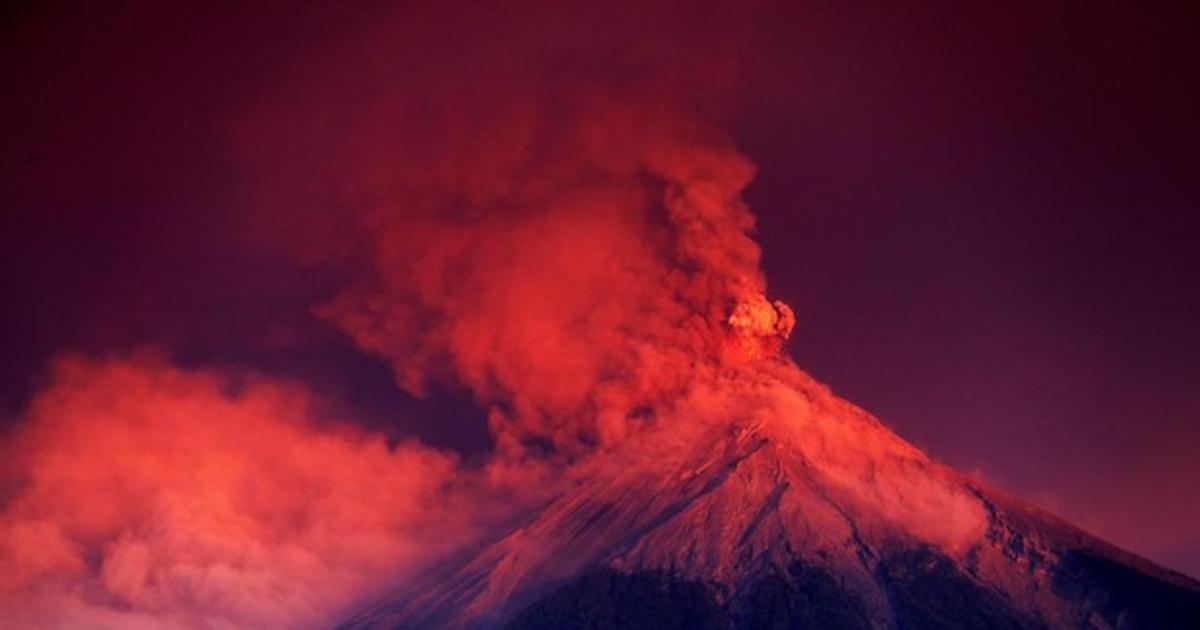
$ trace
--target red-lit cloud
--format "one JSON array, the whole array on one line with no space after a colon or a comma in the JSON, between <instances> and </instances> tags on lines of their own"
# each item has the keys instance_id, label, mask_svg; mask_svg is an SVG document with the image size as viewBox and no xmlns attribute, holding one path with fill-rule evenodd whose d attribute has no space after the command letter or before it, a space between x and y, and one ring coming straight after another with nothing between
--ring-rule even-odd
<instances>
[{"instance_id":1,"label":"red-lit cloud","mask_svg":"<svg viewBox=\"0 0 1200 630\"><path fill-rule=\"evenodd\" d=\"M739 196L755 172L718 123L735 82L741 18L702 10L684 20L675 11L652 9L629 14L602 10L572 13L528 7L485 19L477 12L451 7L376 25L319 58L303 76L280 78L261 103L230 128L237 154L264 199L252 221L256 243L287 252L300 262L341 272L346 282L314 311L365 350L391 361L400 386L418 394L438 380L465 384L491 412L491 427L501 451L517 457L530 442L568 456L621 439L633 416L643 417L687 385L697 364L752 352L742 335L730 336L729 317L738 303L757 303L766 293L752 215ZM291 151L295 137L317 138L305 145L322 149L299 157ZM445 32L471 41L469 46L452 45ZM340 86L336 98L323 93L325 82ZM293 98L317 92L322 99Z\"/></svg>"},{"instance_id":2,"label":"red-lit cloud","mask_svg":"<svg viewBox=\"0 0 1200 630\"><path fill-rule=\"evenodd\" d=\"M469 538L471 530L454 498L456 458L409 442L390 448L383 439L322 415L320 400L292 385L253 378L235 380L213 371L182 371L153 354L98 360L70 357L57 361L48 386L35 398L17 433L2 445L7 499L0 517L0 616L8 627L315 627L331 622L360 596L419 567L450 542Z\"/></svg>"},{"instance_id":3,"label":"red-lit cloud","mask_svg":"<svg viewBox=\"0 0 1200 630\"><path fill-rule=\"evenodd\" d=\"M688 384L695 363L716 357L727 334L725 320L737 300L760 296L765 287L758 265L759 250L747 234L754 221L738 197L753 169L719 132L689 117L688 111L656 98L591 92L562 95L555 104L536 102L513 118L451 119L433 143L449 150L433 167L417 162L398 165L409 182L386 201L359 213L366 273L318 312L367 349L392 360L401 386L420 393L430 378L451 377L468 385L484 403L504 402L503 420L497 410L494 429L502 440L547 439L561 447L610 442L624 434L627 414L650 407ZM490 128L521 129L497 148Z\"/></svg>"},{"instance_id":4,"label":"red-lit cloud","mask_svg":"<svg viewBox=\"0 0 1200 630\"><path fill-rule=\"evenodd\" d=\"M592 473L615 465L603 457L652 433L661 447L736 417L769 421L844 492L865 523L898 524L923 538L953 548L979 530L977 507L951 488L921 486L924 457L890 434L823 421L838 400L814 404L792 386L816 390L779 352L796 319L787 305L768 300L751 213L740 197L755 171L715 121L731 65L696 27L658 42L653 18L596 43L591 21L560 25L560 16L533 11L482 25L442 15L368 29L298 78L282 79L227 126L242 173L263 196L246 222L247 242L290 260L297 270L332 272L341 282L313 311L364 351L390 361L400 386L417 395L438 381L465 385L486 410L497 448L484 463L467 469L454 456L411 441L393 446L329 412L328 401L299 385L212 369L182 369L159 355L60 359L3 447L6 486L0 526L0 616L19 627L317 627L329 624L384 586L404 580L522 505L583 461ZM325 153L292 156L292 136L310 133ZM480 37L461 49L432 40L459 29ZM597 71L588 50L620 50Z\"/></svg>"}]
</instances>

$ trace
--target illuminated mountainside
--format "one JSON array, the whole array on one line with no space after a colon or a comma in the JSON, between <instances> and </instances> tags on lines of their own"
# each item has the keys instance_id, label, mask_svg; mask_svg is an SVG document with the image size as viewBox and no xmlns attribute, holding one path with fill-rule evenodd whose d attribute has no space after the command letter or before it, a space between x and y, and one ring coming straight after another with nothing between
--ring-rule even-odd
<instances>
[{"instance_id":1,"label":"illuminated mountainside","mask_svg":"<svg viewBox=\"0 0 1200 630\"><path fill-rule=\"evenodd\" d=\"M580 466L561 492L526 522L471 556L394 595L346 623L345 628L441 627L864 628L1184 627L1200 618L1200 584L1120 551L932 461L867 414L835 396L786 361L772 361L764 366L717 375L664 414L675 419Z\"/></svg>"}]
</instances>

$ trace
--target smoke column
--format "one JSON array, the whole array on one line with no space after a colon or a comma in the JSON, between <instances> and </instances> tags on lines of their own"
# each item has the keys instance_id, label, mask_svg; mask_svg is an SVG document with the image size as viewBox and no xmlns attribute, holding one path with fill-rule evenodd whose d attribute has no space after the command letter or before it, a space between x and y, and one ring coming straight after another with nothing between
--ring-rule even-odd
<instances>
[{"instance_id":1,"label":"smoke column","mask_svg":"<svg viewBox=\"0 0 1200 630\"><path fill-rule=\"evenodd\" d=\"M68 626L173 628L322 627L504 521L579 464L603 466L603 453L650 435L682 436L696 423L717 422L747 403L803 416L806 403L763 373L794 369L779 352L796 319L786 305L768 300L751 213L739 196L755 173L718 124L735 83L736 16L649 11L634 21L583 12L568 17L537 8L490 16L451 6L369 21L304 59L305 71L264 78L261 97L227 124L230 154L258 198L236 237L291 262L297 273L332 272L341 281L312 311L366 352L389 361L399 387L419 396L438 383L466 386L484 411L496 448L482 463L464 464L454 455L412 441L392 445L336 412L338 406L296 382L174 365L162 348L100 357L72 355L59 359L3 447L4 490L0 529L0 616L20 627ZM893 443L864 446L875 462L855 460L844 448L857 437L820 429L809 444L814 458L843 473L846 487L869 484L871 510L895 503L928 506L888 518L923 523L950 507L965 521L928 537L946 543L977 527L976 514L939 488L901 488L875 467L923 465L921 456ZM297 136L306 152L292 155Z\"/></svg>"}]
</instances>

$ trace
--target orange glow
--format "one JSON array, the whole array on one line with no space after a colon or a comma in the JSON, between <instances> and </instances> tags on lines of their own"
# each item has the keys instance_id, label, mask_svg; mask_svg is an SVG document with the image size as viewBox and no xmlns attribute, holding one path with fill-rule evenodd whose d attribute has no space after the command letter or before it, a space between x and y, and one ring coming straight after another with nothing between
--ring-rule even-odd
<instances>
[{"instance_id":1,"label":"orange glow","mask_svg":"<svg viewBox=\"0 0 1200 630\"><path fill-rule=\"evenodd\" d=\"M768 301L765 296L756 295L738 302L727 320L736 340L738 348L744 356L750 359L759 359L779 352L795 325L795 317L791 308L781 301Z\"/></svg>"}]
</instances>

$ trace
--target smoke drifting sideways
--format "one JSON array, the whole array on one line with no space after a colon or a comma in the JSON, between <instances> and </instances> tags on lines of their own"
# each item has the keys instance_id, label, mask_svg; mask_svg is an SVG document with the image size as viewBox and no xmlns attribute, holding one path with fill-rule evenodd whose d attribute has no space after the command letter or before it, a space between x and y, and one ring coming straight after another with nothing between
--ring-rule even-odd
<instances>
[{"instance_id":1,"label":"smoke drifting sideways","mask_svg":"<svg viewBox=\"0 0 1200 630\"><path fill-rule=\"evenodd\" d=\"M418 396L437 381L465 384L485 411L496 445L487 462L467 467L453 455L411 441L390 447L301 384L172 365L166 351L58 359L12 435L5 438L0 547L0 617L15 627L322 627L387 587L402 582L536 501L565 470L633 441L647 428L685 432L707 400L754 388L756 364L775 361L796 319L786 305L768 302L751 213L739 197L755 170L720 128L720 115L736 77L731 31L739 21L722 15L681 22L676 15L644 13L637 19L553 14L542 8L495 17L440 7L371 23L304 58L306 71L263 79L262 93L228 125L231 153L260 196L245 222L246 245L275 251L298 270L335 269L344 283L313 311L363 349L392 363L398 385ZM827 434L822 449L853 449L856 435ZM870 460L845 478L879 478Z\"/></svg>"},{"instance_id":2,"label":"smoke drifting sideways","mask_svg":"<svg viewBox=\"0 0 1200 630\"><path fill-rule=\"evenodd\" d=\"M0 521L0 613L8 627L162 628L167 627L308 627L326 620L368 584L402 577L438 547L469 533L456 518L467 512L456 502L456 458L412 443L389 448L381 436L356 431L351 424L323 416L311 393L292 385L253 378L236 381L216 371L187 371L171 366L160 353L143 352L131 357L99 359L63 357L52 367L53 383L35 397L22 426L3 446L4 479L12 483Z\"/></svg>"}]
</instances>

